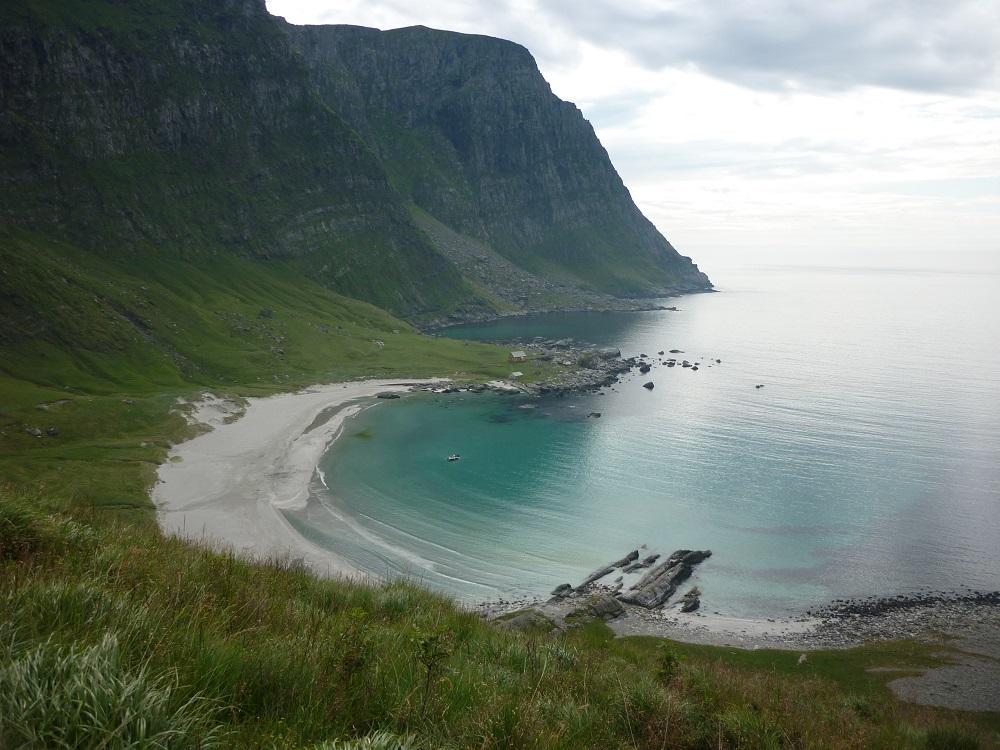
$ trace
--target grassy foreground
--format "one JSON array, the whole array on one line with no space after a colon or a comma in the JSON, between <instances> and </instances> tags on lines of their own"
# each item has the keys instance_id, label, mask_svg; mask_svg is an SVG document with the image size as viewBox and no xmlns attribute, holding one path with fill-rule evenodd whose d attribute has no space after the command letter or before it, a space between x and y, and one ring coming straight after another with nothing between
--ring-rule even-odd
<instances>
[{"instance_id":1,"label":"grassy foreground","mask_svg":"<svg viewBox=\"0 0 1000 750\"><path fill-rule=\"evenodd\" d=\"M685 647L651 639L610 640L603 625L590 626L564 637L532 636L498 630L438 596L403 582L367 586L317 578L280 561L257 565L160 536L155 529L123 522L99 511L51 512L49 500L5 487L0 498L0 748L261 748L400 747L447 748L967 748L991 746L997 735L982 724L945 712L901 707L863 671L870 658L854 652L813 656L815 663L839 664L840 674L796 674L772 652L742 664L725 649Z\"/></svg>"}]
</instances>

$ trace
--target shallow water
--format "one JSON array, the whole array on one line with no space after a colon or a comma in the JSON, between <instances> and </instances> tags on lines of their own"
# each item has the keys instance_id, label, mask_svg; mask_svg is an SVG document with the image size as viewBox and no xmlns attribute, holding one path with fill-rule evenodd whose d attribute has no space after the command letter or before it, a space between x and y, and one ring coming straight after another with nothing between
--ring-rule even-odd
<instances>
[{"instance_id":1,"label":"shallow water","mask_svg":"<svg viewBox=\"0 0 1000 750\"><path fill-rule=\"evenodd\" d=\"M567 337L621 348L624 355L682 349L684 358L703 363L698 372L657 366L648 376L634 376L602 395L585 394L533 402L518 397L487 395L420 396L377 405L351 421L320 467L326 477L307 510L288 516L303 534L375 573L404 574L468 600L520 594L544 594L641 545L665 554L679 547L712 549L715 554L696 574L706 610L750 617L797 613L839 597L1000 586L1000 275L891 270L769 268L738 271L723 277L724 293L679 298L680 312L556 314L453 330L448 335L495 339ZM462 461L444 460L457 451Z\"/></svg>"}]
</instances>

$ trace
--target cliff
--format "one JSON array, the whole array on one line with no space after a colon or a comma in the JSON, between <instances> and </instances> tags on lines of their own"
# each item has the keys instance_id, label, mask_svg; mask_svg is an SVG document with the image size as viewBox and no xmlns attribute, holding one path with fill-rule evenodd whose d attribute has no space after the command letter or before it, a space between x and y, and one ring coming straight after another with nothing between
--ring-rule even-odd
<instances>
[{"instance_id":1,"label":"cliff","mask_svg":"<svg viewBox=\"0 0 1000 750\"><path fill-rule=\"evenodd\" d=\"M0 275L0 340L9 344L41 338L64 347L72 330L72 345L99 350L107 344L109 320L149 319L124 292L121 277L167 285L172 267L203 303L208 299L198 275L218 276L222 264L237 296L265 307L274 291L260 287L260 279L302 280L421 322L561 307L614 306L612 295L627 297L706 289L710 283L689 260L680 256L638 211L590 126L575 107L554 97L526 49L502 40L415 28L386 32L354 27L293 27L270 15L261 0L134 0L17 0L0 8L0 260L7 271Z\"/></svg>"},{"instance_id":2,"label":"cliff","mask_svg":"<svg viewBox=\"0 0 1000 750\"><path fill-rule=\"evenodd\" d=\"M490 245L509 260L530 272L618 295L649 295L669 291L694 291L709 288L709 281L688 258L681 256L639 211L590 125L575 105L555 97L526 48L500 39L413 27L384 32L355 26L284 27L303 57L323 99L362 135L385 164L396 188L416 205L455 230Z\"/></svg>"}]
</instances>

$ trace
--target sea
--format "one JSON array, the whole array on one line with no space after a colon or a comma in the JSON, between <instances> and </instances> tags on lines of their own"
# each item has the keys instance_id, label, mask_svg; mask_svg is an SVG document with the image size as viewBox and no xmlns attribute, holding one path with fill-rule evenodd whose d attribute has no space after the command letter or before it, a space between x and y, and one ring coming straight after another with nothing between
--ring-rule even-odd
<instances>
[{"instance_id":1,"label":"sea","mask_svg":"<svg viewBox=\"0 0 1000 750\"><path fill-rule=\"evenodd\" d=\"M544 314L447 329L442 335L503 343L571 338L579 344L619 348L624 356L646 354L656 366L595 393L539 398L492 394L420 394L376 403L350 420L321 463L307 508L286 514L299 533L373 575L406 577L471 604L488 600L546 596L559 583L577 584L591 571L634 550L665 555L676 549L711 549L692 581L702 592L702 609L730 616L753 618L793 616L840 599L1000 589L1000 273L888 268L781 266L738 267L715 279L720 291L664 300L678 311ZM697 371L657 363L671 356L699 363Z\"/></svg>"}]
</instances>

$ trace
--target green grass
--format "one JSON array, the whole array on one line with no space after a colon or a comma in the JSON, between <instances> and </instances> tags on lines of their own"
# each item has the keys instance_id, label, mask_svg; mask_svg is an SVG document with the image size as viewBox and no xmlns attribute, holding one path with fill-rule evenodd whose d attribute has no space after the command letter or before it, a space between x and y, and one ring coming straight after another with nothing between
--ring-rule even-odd
<instances>
[{"instance_id":1,"label":"green grass","mask_svg":"<svg viewBox=\"0 0 1000 750\"><path fill-rule=\"evenodd\" d=\"M279 561L255 564L160 537L156 531L91 513L49 513L38 510L19 515L21 530L44 542L0 561L0 701L32 704L32 711L0 710L0 747L99 747L153 747L136 740L136 715L146 716L145 733L178 733L156 747L271 747L275 748L358 747L471 748L932 748L947 740L987 748L998 736L957 714L903 711L884 691L860 689L822 674L797 674L729 658L726 651L701 651L673 643L680 656L667 671L653 640L610 640L603 626L588 626L568 636L530 636L500 631L445 599L404 582L367 586L321 579ZM38 507L38 499L7 488L0 492L0 506Z\"/></svg>"}]
</instances>

